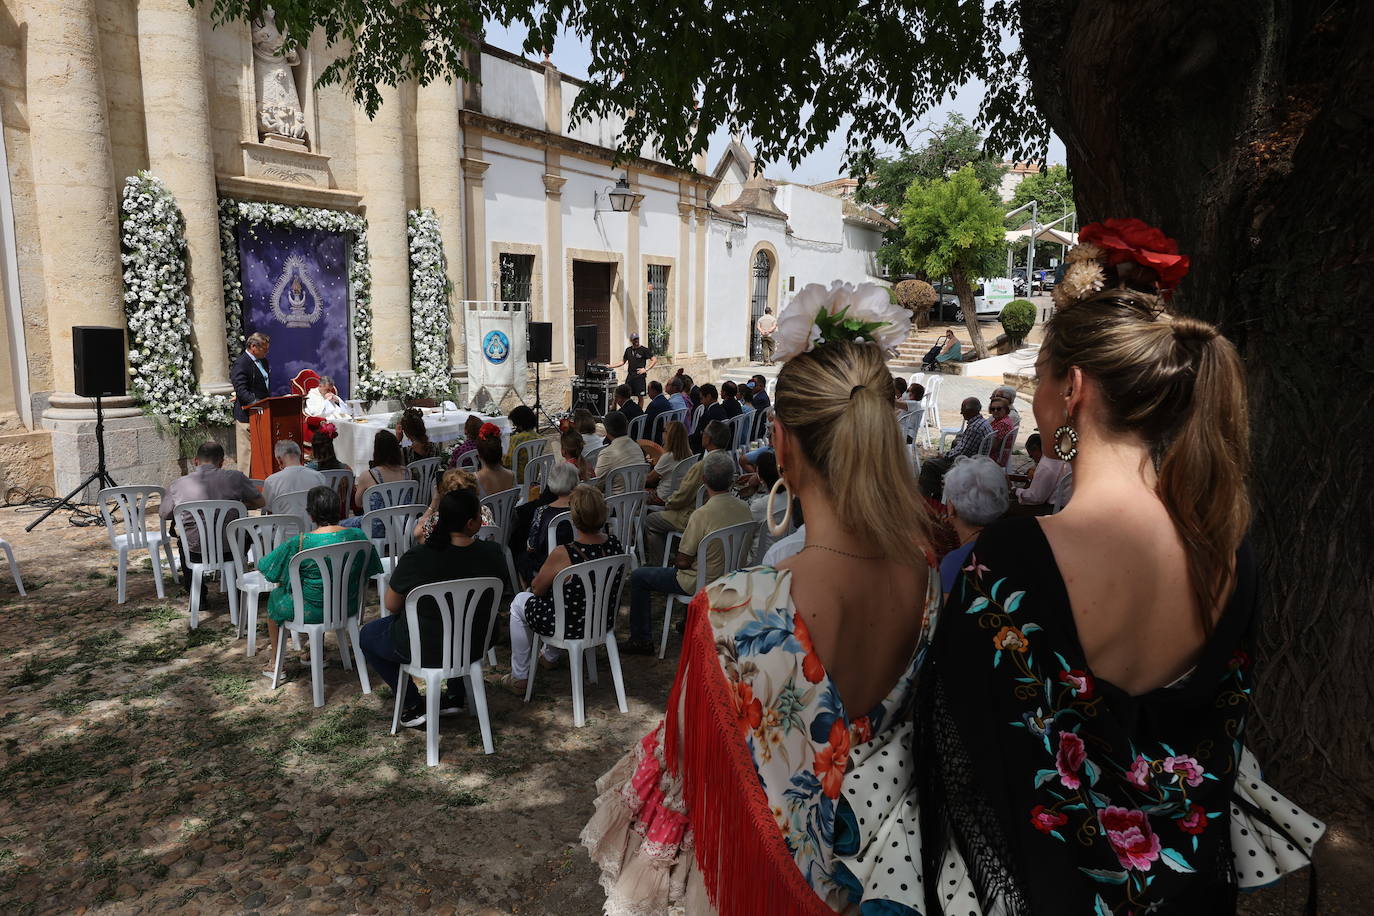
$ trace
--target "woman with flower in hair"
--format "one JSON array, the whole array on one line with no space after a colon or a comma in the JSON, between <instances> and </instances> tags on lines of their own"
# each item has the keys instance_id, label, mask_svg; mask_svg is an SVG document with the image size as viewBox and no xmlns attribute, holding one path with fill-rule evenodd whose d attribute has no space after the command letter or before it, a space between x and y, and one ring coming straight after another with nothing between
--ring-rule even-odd
<instances>
[{"instance_id":1,"label":"woman with flower in hair","mask_svg":"<svg viewBox=\"0 0 1374 916\"><path fill-rule=\"evenodd\" d=\"M921 671L914 719L925 914L1233 913L1238 889L1266 884L1304 863L1322 828L1263 784L1245 741L1253 677L1249 663L1259 616L1255 560L1249 544L1248 431L1244 381L1236 349L1211 324L1170 311L1166 300L1189 267L1175 242L1137 219L1085 225L1054 295L1057 305L1040 351L1033 410L1055 456L1073 467L1074 499L1056 516L999 520L983 530L953 586Z\"/></svg>"},{"instance_id":2,"label":"woman with flower in hair","mask_svg":"<svg viewBox=\"0 0 1374 916\"><path fill-rule=\"evenodd\" d=\"M904 829L874 831L901 821L901 788L911 779L910 710L925 628L941 597L928 550L928 523L892 409L892 381L884 357L909 331L910 313L891 303L883 287L807 286L778 318L775 357L783 362L776 388L773 440L779 474L767 514L776 534L789 526L794 495L806 513L806 547L777 567L757 567L728 574L699 592L691 604L677 677L668 704L667 718L600 780L596 812L582 835L601 871L610 913L830 914L867 912L904 913L918 893L919 847Z\"/></svg>"},{"instance_id":3,"label":"woman with flower in hair","mask_svg":"<svg viewBox=\"0 0 1374 916\"><path fill-rule=\"evenodd\" d=\"M500 428L491 423L483 423L478 432L477 449L480 465L475 475L479 486L479 497L484 497L513 488L516 484L514 474L502 464L503 448Z\"/></svg>"}]
</instances>

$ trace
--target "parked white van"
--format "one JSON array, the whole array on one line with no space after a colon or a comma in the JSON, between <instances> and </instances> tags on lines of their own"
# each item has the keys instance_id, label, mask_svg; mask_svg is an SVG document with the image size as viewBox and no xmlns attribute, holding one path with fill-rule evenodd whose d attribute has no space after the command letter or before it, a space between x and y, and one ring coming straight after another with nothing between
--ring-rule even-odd
<instances>
[{"instance_id":1,"label":"parked white van","mask_svg":"<svg viewBox=\"0 0 1374 916\"><path fill-rule=\"evenodd\" d=\"M978 278L973 291L976 315L983 320L997 318L1004 306L1015 298L1013 279L999 278ZM963 322L963 314L952 284L946 281L937 287L940 298L938 319L959 322Z\"/></svg>"}]
</instances>

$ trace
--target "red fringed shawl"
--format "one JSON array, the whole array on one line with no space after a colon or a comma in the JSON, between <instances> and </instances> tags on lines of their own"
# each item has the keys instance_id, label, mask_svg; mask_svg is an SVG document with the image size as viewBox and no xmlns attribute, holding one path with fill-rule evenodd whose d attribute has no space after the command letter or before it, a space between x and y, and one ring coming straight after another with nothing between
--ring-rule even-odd
<instances>
[{"instance_id":1,"label":"red fringed shawl","mask_svg":"<svg viewBox=\"0 0 1374 916\"><path fill-rule=\"evenodd\" d=\"M711 900L722 916L757 916L764 913L786 913L801 916L834 916L835 912L817 896L798 867L771 810L746 741L748 729L742 722L718 656L709 616L709 603L703 590L691 602L677 678L669 698L664 736L664 754L668 767L683 778L683 795L694 836L695 858Z\"/></svg>"}]
</instances>

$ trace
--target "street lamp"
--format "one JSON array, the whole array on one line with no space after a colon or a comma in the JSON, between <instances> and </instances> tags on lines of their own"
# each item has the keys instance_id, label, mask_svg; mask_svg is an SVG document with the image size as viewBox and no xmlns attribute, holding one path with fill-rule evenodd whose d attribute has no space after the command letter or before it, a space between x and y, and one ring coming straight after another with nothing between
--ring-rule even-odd
<instances>
[{"instance_id":1,"label":"street lamp","mask_svg":"<svg viewBox=\"0 0 1374 916\"><path fill-rule=\"evenodd\" d=\"M612 211L621 213L630 211L638 200L642 199L643 195L636 193L631 187L628 181L628 176L623 174L613 187L608 188L605 193L609 199ZM604 212L598 208L596 212ZM597 191L596 196L601 194Z\"/></svg>"}]
</instances>

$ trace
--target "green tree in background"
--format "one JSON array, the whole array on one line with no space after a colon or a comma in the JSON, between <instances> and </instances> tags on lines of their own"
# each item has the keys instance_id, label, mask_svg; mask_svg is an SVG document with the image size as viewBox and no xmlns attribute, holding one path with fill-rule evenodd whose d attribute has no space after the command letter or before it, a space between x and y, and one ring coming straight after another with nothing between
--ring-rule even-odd
<instances>
[{"instance_id":1,"label":"green tree in background","mask_svg":"<svg viewBox=\"0 0 1374 916\"><path fill-rule=\"evenodd\" d=\"M1018 184L1010 201L1005 204L1005 212L1009 212L1033 200L1039 201L1038 220L1040 224L1048 224L1074 210L1073 187L1066 166L1056 164L1030 175ZM1036 244L1035 264L1040 268L1049 268L1052 260L1063 256L1062 246L1052 242L1041 241ZM1026 211L1006 220L1006 229L1018 229L1029 222L1030 213ZM1013 249L1016 263L1024 266L1026 262L1024 246ZM1070 220L1054 227L1066 231L1070 229Z\"/></svg>"},{"instance_id":2,"label":"green tree in background","mask_svg":"<svg viewBox=\"0 0 1374 916\"><path fill-rule=\"evenodd\" d=\"M960 115L951 113L943 125L926 129L929 138L923 147L903 151L893 157L879 159L855 197L860 202L877 206L899 226L887 233L878 255L879 262L895 274L920 273L907 257L908 244L901 223L901 214L907 191L914 181L943 179L964 166L971 166L980 186L994 197L1005 170L998 159L989 155L983 148L983 136ZM939 281L940 276L927 276L933 280Z\"/></svg>"},{"instance_id":3,"label":"green tree in background","mask_svg":"<svg viewBox=\"0 0 1374 916\"><path fill-rule=\"evenodd\" d=\"M965 165L948 178L913 181L907 189L901 215L901 223L906 240L905 258L920 272L933 277L949 276L959 299L964 321L978 358L986 358L988 351L979 326L973 299L973 282L977 277L989 274L1004 255L1005 245L1002 210L981 187L973 166Z\"/></svg>"}]
</instances>

